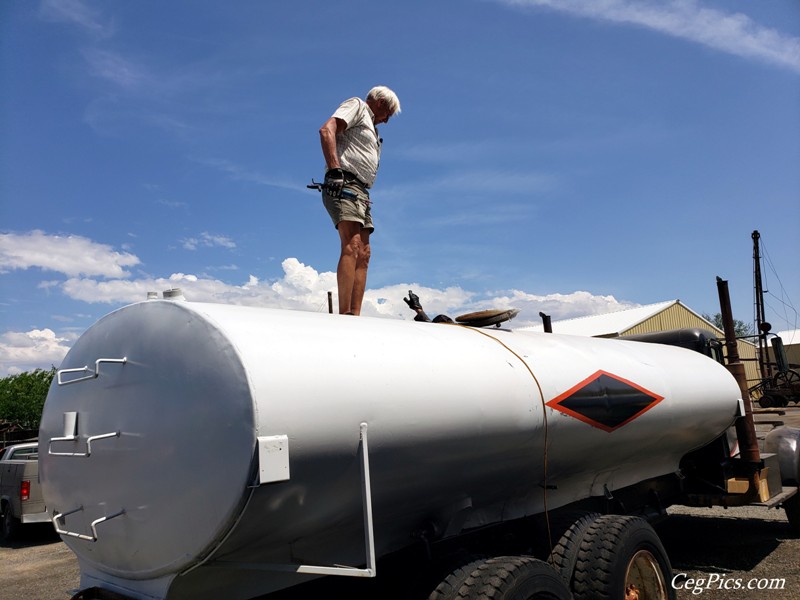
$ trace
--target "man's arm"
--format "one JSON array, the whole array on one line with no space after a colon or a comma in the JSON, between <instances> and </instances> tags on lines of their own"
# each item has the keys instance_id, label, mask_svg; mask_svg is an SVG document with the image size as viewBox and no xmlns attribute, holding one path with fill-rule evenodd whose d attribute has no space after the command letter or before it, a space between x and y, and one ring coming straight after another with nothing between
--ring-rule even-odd
<instances>
[{"instance_id":1,"label":"man's arm","mask_svg":"<svg viewBox=\"0 0 800 600\"><path fill-rule=\"evenodd\" d=\"M340 168L339 159L336 146L336 135L345 131L347 125L345 121L339 118L331 117L323 124L319 131L323 155L328 169Z\"/></svg>"}]
</instances>

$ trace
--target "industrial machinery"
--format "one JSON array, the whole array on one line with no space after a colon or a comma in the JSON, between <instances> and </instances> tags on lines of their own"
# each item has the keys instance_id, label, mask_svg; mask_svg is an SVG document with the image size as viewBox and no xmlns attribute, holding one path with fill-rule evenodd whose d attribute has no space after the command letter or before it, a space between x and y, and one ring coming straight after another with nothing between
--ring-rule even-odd
<instances>
[{"instance_id":1,"label":"industrial machinery","mask_svg":"<svg viewBox=\"0 0 800 600\"><path fill-rule=\"evenodd\" d=\"M408 560L406 583L420 584L431 573L431 585L418 597L442 600L471 585L468 598L485 597L499 570L511 576L492 597L533 596L592 598L633 587L644 598L673 598L669 560L648 522L676 502L746 503L794 493L783 487L776 460L771 480L757 478L765 463L739 465L728 449L726 430L745 414L741 390L724 366L701 353L667 345L460 326L188 302L178 298L141 302L110 313L85 332L68 353L47 398L40 431L41 484L56 529L77 556L81 572L81 598L253 598L325 576L380 580L383 561ZM620 549L615 563L597 561L599 548L608 543ZM797 446L788 445L781 466L797 469Z\"/></svg>"},{"instance_id":2,"label":"industrial machinery","mask_svg":"<svg viewBox=\"0 0 800 600\"><path fill-rule=\"evenodd\" d=\"M772 325L766 321L763 284L761 268L760 233L756 230L752 232L754 268L754 296L756 335L758 350L758 361L761 381L750 389L751 394L758 398L759 405L763 408L781 407L800 402L800 371L790 365L787 359L782 338L771 333ZM769 352L770 344L775 358L774 362L770 360Z\"/></svg>"}]
</instances>

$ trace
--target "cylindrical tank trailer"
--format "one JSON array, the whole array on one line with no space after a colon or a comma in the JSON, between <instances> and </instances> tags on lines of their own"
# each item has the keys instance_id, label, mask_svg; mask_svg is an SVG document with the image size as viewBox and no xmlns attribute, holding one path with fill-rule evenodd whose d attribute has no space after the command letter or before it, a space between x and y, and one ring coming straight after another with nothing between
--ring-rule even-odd
<instances>
[{"instance_id":1,"label":"cylindrical tank trailer","mask_svg":"<svg viewBox=\"0 0 800 600\"><path fill-rule=\"evenodd\" d=\"M251 598L326 574L373 576L375 559L415 543L422 531L440 540L549 511L677 471L682 457L719 436L739 415L740 391L725 368L701 354L668 346L580 337L166 300L151 300L116 310L92 326L71 348L47 397L40 432L41 484L57 529L79 560L82 588L99 587L137 598Z\"/></svg>"}]
</instances>

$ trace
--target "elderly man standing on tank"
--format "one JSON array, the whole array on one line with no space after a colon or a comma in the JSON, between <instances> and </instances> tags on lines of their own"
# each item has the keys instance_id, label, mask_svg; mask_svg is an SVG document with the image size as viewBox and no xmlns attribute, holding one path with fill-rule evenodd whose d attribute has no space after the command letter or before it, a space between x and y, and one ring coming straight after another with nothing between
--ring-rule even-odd
<instances>
[{"instance_id":1,"label":"elderly man standing on tank","mask_svg":"<svg viewBox=\"0 0 800 600\"><path fill-rule=\"evenodd\" d=\"M400 112L400 103L395 93L387 87L377 86L370 90L365 101L355 97L344 101L320 129L321 147L327 165L322 196L323 202L339 234L341 250L337 271L339 314L359 315L366 286L367 273L370 257L370 235L374 230L371 216L369 191L376 177L380 158L382 140L379 135L376 125L388 122L391 116Z\"/></svg>"}]
</instances>

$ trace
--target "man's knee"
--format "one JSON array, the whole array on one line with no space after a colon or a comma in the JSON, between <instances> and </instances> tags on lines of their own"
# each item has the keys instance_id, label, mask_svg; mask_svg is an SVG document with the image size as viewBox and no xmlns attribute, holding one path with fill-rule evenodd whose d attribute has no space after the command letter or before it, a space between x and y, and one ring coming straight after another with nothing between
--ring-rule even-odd
<instances>
[{"instance_id":1,"label":"man's knee","mask_svg":"<svg viewBox=\"0 0 800 600\"><path fill-rule=\"evenodd\" d=\"M358 258L357 257L361 254L363 243L358 235L342 240L342 254L350 256Z\"/></svg>"},{"instance_id":2,"label":"man's knee","mask_svg":"<svg viewBox=\"0 0 800 600\"><path fill-rule=\"evenodd\" d=\"M369 262L371 255L371 247L369 243L365 244L362 242L359 249L357 256L357 264L360 266L367 266Z\"/></svg>"}]
</instances>

